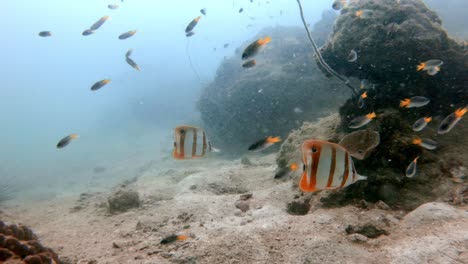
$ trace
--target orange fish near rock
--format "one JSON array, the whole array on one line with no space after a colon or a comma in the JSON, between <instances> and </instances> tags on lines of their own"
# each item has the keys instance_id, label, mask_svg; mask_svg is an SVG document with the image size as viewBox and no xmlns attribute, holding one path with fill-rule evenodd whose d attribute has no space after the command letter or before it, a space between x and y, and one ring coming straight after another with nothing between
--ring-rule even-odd
<instances>
[{"instance_id":1,"label":"orange fish near rock","mask_svg":"<svg viewBox=\"0 0 468 264\"><path fill-rule=\"evenodd\" d=\"M254 56L259 52L262 47L271 41L271 37L264 37L266 38L256 40L248 46L247 46L243 52L242 56L242 60L245 60L250 58Z\"/></svg>"},{"instance_id":2,"label":"orange fish near rock","mask_svg":"<svg viewBox=\"0 0 468 264\"><path fill-rule=\"evenodd\" d=\"M367 177L359 175L356 171L351 156L345 148L337 144L329 142L317 140L307 140L302 145L303 173L299 185L300 189L304 192L315 192L321 190L339 189L355 183L356 181L368 179Z\"/></svg>"},{"instance_id":3,"label":"orange fish near rock","mask_svg":"<svg viewBox=\"0 0 468 264\"><path fill-rule=\"evenodd\" d=\"M173 158L179 160L189 159L200 158L205 156L207 152L219 152L219 150L213 148L211 144L207 138L206 133L203 129L192 126L179 126L175 128L175 137L173 154Z\"/></svg>"}]
</instances>

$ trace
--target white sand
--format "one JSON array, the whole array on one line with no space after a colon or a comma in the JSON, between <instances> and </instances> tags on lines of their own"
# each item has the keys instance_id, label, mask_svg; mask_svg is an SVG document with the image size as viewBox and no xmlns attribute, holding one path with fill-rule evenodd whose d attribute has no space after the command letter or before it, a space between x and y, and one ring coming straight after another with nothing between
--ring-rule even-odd
<instances>
[{"instance_id":1,"label":"white sand","mask_svg":"<svg viewBox=\"0 0 468 264\"><path fill-rule=\"evenodd\" d=\"M304 216L296 216L286 213L286 206L299 192L291 187L291 181L274 181L274 155L260 156L250 157L256 166L246 166L237 161L225 161L210 159L186 162L166 160L163 166L154 163L148 166L132 187L138 191L143 202L142 208L111 216L104 206L111 191L96 193L78 203L79 193L51 200L37 201L19 201L13 206L5 209L0 219L16 223L21 222L29 226L37 233L44 245L52 248L62 257L73 263L88 263L92 260L103 263L278 263L468 263L468 208L457 208L441 203L426 204L405 216L403 212L374 209L366 210L350 206L332 209L323 209L315 198L310 213ZM352 241L345 231L347 225L360 225L370 223L386 230L390 233L361 243ZM243 213L234 205L242 192L249 192L253 194L248 212ZM189 239L164 246L159 243L162 238L173 234L191 235ZM70 209L79 204L84 208L73 213Z\"/></svg>"}]
</instances>

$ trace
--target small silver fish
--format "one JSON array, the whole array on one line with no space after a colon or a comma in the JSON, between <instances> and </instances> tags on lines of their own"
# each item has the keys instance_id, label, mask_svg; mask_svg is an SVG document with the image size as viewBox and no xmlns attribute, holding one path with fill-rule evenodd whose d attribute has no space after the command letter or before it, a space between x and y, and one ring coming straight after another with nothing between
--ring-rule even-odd
<instances>
[{"instance_id":1,"label":"small silver fish","mask_svg":"<svg viewBox=\"0 0 468 264\"><path fill-rule=\"evenodd\" d=\"M347 1L345 0L335 0L332 5L332 8L335 10L340 10L345 6Z\"/></svg>"},{"instance_id":2,"label":"small silver fish","mask_svg":"<svg viewBox=\"0 0 468 264\"><path fill-rule=\"evenodd\" d=\"M136 34L136 30L132 30L134 31L130 31L123 33L117 37L121 40L124 40L129 38L135 35Z\"/></svg>"},{"instance_id":3,"label":"small silver fish","mask_svg":"<svg viewBox=\"0 0 468 264\"><path fill-rule=\"evenodd\" d=\"M106 79L99 81L92 85L91 90L94 91L95 91L101 88L107 84L112 80L109 79Z\"/></svg>"},{"instance_id":4,"label":"small silver fish","mask_svg":"<svg viewBox=\"0 0 468 264\"><path fill-rule=\"evenodd\" d=\"M186 35L187 34L193 30L198 23L201 17L202 16L197 16L199 17L194 18L187 26L185 30Z\"/></svg>"},{"instance_id":5,"label":"small silver fish","mask_svg":"<svg viewBox=\"0 0 468 264\"><path fill-rule=\"evenodd\" d=\"M356 61L358 57L357 53L354 49L352 50L351 50L347 58L348 62L354 62Z\"/></svg>"},{"instance_id":6,"label":"small silver fish","mask_svg":"<svg viewBox=\"0 0 468 264\"><path fill-rule=\"evenodd\" d=\"M95 31L90 29L87 29L83 31L82 34L84 36L88 36L92 34L94 34Z\"/></svg>"},{"instance_id":7,"label":"small silver fish","mask_svg":"<svg viewBox=\"0 0 468 264\"><path fill-rule=\"evenodd\" d=\"M126 57L126 62L132 67L138 71L140 71L140 69L138 65L129 57Z\"/></svg>"},{"instance_id":8,"label":"small silver fish","mask_svg":"<svg viewBox=\"0 0 468 264\"><path fill-rule=\"evenodd\" d=\"M89 28L92 30L96 30L100 28L109 18L109 16L104 16L102 17Z\"/></svg>"},{"instance_id":9,"label":"small silver fish","mask_svg":"<svg viewBox=\"0 0 468 264\"><path fill-rule=\"evenodd\" d=\"M418 145L429 150L433 150L437 148L437 142L434 141L430 139L424 138L414 138L412 142L413 144Z\"/></svg>"},{"instance_id":10,"label":"small silver fish","mask_svg":"<svg viewBox=\"0 0 468 264\"><path fill-rule=\"evenodd\" d=\"M108 7L109 9L114 10L118 9L119 7L119 5L117 4L109 4Z\"/></svg>"},{"instance_id":11,"label":"small silver fish","mask_svg":"<svg viewBox=\"0 0 468 264\"><path fill-rule=\"evenodd\" d=\"M427 98L422 96L413 96L415 97L405 99L400 101L400 107L405 108L416 108L424 106L430 103L430 99Z\"/></svg>"},{"instance_id":12,"label":"small silver fish","mask_svg":"<svg viewBox=\"0 0 468 264\"><path fill-rule=\"evenodd\" d=\"M423 117L414 122L414 124L412 126L413 131L417 131L416 132L423 130L426 127L428 123L432 121L432 118L430 117Z\"/></svg>"},{"instance_id":13,"label":"small silver fish","mask_svg":"<svg viewBox=\"0 0 468 264\"><path fill-rule=\"evenodd\" d=\"M362 127L366 125L373 120L376 116L375 112L373 112L366 115L357 117L350 121L349 125L348 126L349 128L356 129Z\"/></svg>"},{"instance_id":14,"label":"small silver fish","mask_svg":"<svg viewBox=\"0 0 468 264\"><path fill-rule=\"evenodd\" d=\"M126 52L125 57L130 57L132 55L133 51L133 49L130 49Z\"/></svg>"},{"instance_id":15,"label":"small silver fish","mask_svg":"<svg viewBox=\"0 0 468 264\"><path fill-rule=\"evenodd\" d=\"M421 63L418 65L417 66L417 71L426 70L431 69L429 68L439 67L444 64L442 60L434 59L432 59Z\"/></svg>"},{"instance_id":16,"label":"small silver fish","mask_svg":"<svg viewBox=\"0 0 468 264\"><path fill-rule=\"evenodd\" d=\"M460 108L458 109L453 113L447 116L440 124L440 125L438 129L438 134L443 134L447 133L452 130L452 129L460 120L468 110L468 106L464 108Z\"/></svg>"},{"instance_id":17,"label":"small silver fish","mask_svg":"<svg viewBox=\"0 0 468 264\"><path fill-rule=\"evenodd\" d=\"M52 36L52 35L51 31L42 31L37 34L41 37L48 37Z\"/></svg>"},{"instance_id":18,"label":"small silver fish","mask_svg":"<svg viewBox=\"0 0 468 264\"><path fill-rule=\"evenodd\" d=\"M365 105L365 100L368 96L367 97L367 92L362 93L359 97L358 104L359 109L360 108L363 108Z\"/></svg>"},{"instance_id":19,"label":"small silver fish","mask_svg":"<svg viewBox=\"0 0 468 264\"><path fill-rule=\"evenodd\" d=\"M406 177L411 178L415 176L417 169L417 161L419 157L416 157L409 165L406 170L405 173Z\"/></svg>"},{"instance_id":20,"label":"small silver fish","mask_svg":"<svg viewBox=\"0 0 468 264\"><path fill-rule=\"evenodd\" d=\"M276 137L268 136L269 137L259 140L253 144L247 149L250 151L260 151L265 149L275 144L276 143L281 141L280 137Z\"/></svg>"},{"instance_id":21,"label":"small silver fish","mask_svg":"<svg viewBox=\"0 0 468 264\"><path fill-rule=\"evenodd\" d=\"M242 13L244 9L242 8L240 8L238 12L241 13Z\"/></svg>"},{"instance_id":22,"label":"small silver fish","mask_svg":"<svg viewBox=\"0 0 468 264\"><path fill-rule=\"evenodd\" d=\"M427 69L426 73L431 76L435 75L440 71L440 67L438 66L433 66L435 67L431 67Z\"/></svg>"},{"instance_id":23,"label":"small silver fish","mask_svg":"<svg viewBox=\"0 0 468 264\"><path fill-rule=\"evenodd\" d=\"M364 9L356 11L355 15L359 18L362 19L368 19L372 17L374 13L372 10L367 9Z\"/></svg>"},{"instance_id":24,"label":"small silver fish","mask_svg":"<svg viewBox=\"0 0 468 264\"><path fill-rule=\"evenodd\" d=\"M69 135L63 138L57 143L56 147L58 148L62 148L66 146L74 139L78 138L79 136L76 134L73 134Z\"/></svg>"}]
</instances>

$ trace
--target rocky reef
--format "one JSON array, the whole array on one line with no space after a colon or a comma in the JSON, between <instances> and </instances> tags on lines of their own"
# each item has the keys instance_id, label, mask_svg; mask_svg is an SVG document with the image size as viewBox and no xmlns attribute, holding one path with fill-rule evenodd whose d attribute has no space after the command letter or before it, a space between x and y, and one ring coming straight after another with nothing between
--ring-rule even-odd
<instances>
[{"instance_id":1,"label":"rocky reef","mask_svg":"<svg viewBox=\"0 0 468 264\"><path fill-rule=\"evenodd\" d=\"M253 39L249 40L239 48L239 52L232 57L225 60L219 68L214 81L203 89L198 105L204 125L213 144L222 149L224 153L236 155L246 152L248 146L260 138L273 135L285 137L291 130L300 126L303 121L313 120L329 112L333 111L349 97L349 90L337 81L326 78L314 63L313 55L303 29L294 27L276 27L263 29L256 38L271 36L272 41L266 45L263 51L255 57L257 64L254 68L246 69L241 66L242 62L240 53ZM314 26L314 34L323 44L331 30L331 27L336 16L333 12L325 12L323 19Z\"/></svg>"},{"instance_id":2,"label":"rocky reef","mask_svg":"<svg viewBox=\"0 0 468 264\"><path fill-rule=\"evenodd\" d=\"M332 34L322 49L322 55L331 67L343 75L369 80L375 84L375 89L369 90L369 98L367 107L359 110L356 99L349 100L341 109L342 116L348 121L356 115L367 113L371 110L382 111L388 108L397 108L400 100L414 96L425 96L431 100L431 107L422 108L411 112L401 111L405 118L412 118L422 115L446 115L454 111L454 107L463 107L468 103L466 99L468 94L466 71L468 64L468 53L463 49L463 45L450 37L442 26L442 22L438 15L432 11L420 0L384 1L364 0L353 1L343 9L334 26ZM438 59L444 62L440 72L434 76L430 76L425 72L416 70L416 66L420 63L431 59ZM373 13L368 17L363 19L355 15L358 10L368 10ZM351 50L355 50L359 56L355 62L348 62L347 57Z\"/></svg>"},{"instance_id":3,"label":"rocky reef","mask_svg":"<svg viewBox=\"0 0 468 264\"><path fill-rule=\"evenodd\" d=\"M49 248L45 247L37 240L37 236L27 227L22 225L13 225L15 224L6 225L4 222L0 221L0 263L19 264L56 264L60 263L57 254Z\"/></svg>"}]
</instances>

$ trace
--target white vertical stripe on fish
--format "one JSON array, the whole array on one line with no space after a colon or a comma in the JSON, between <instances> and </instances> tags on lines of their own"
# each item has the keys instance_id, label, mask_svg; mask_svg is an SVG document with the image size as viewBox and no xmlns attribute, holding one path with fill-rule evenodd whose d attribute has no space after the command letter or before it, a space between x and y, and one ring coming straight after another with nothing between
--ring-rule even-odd
<instances>
[{"instance_id":1,"label":"white vertical stripe on fish","mask_svg":"<svg viewBox=\"0 0 468 264\"><path fill-rule=\"evenodd\" d=\"M307 184L309 185L311 183L312 173L312 162L313 164L312 160L312 156L310 152L310 149L306 157L307 159L307 163L306 167L307 173Z\"/></svg>"},{"instance_id":2,"label":"white vertical stripe on fish","mask_svg":"<svg viewBox=\"0 0 468 264\"><path fill-rule=\"evenodd\" d=\"M332 155L332 147L329 145L323 145L321 149L318 167L316 175L317 175L316 186L317 189L325 189L327 185L330 172L330 167Z\"/></svg>"},{"instance_id":3,"label":"white vertical stripe on fish","mask_svg":"<svg viewBox=\"0 0 468 264\"><path fill-rule=\"evenodd\" d=\"M347 186L353 183L353 162L351 156L352 155L348 155L348 177L346 181L345 186Z\"/></svg>"},{"instance_id":4,"label":"white vertical stripe on fish","mask_svg":"<svg viewBox=\"0 0 468 264\"><path fill-rule=\"evenodd\" d=\"M344 161L345 157L345 153L342 151L341 152L338 148L336 155L336 163L335 172L333 178L332 187L334 187L335 188L340 186L341 185L344 173L344 167L345 163Z\"/></svg>"}]
</instances>

